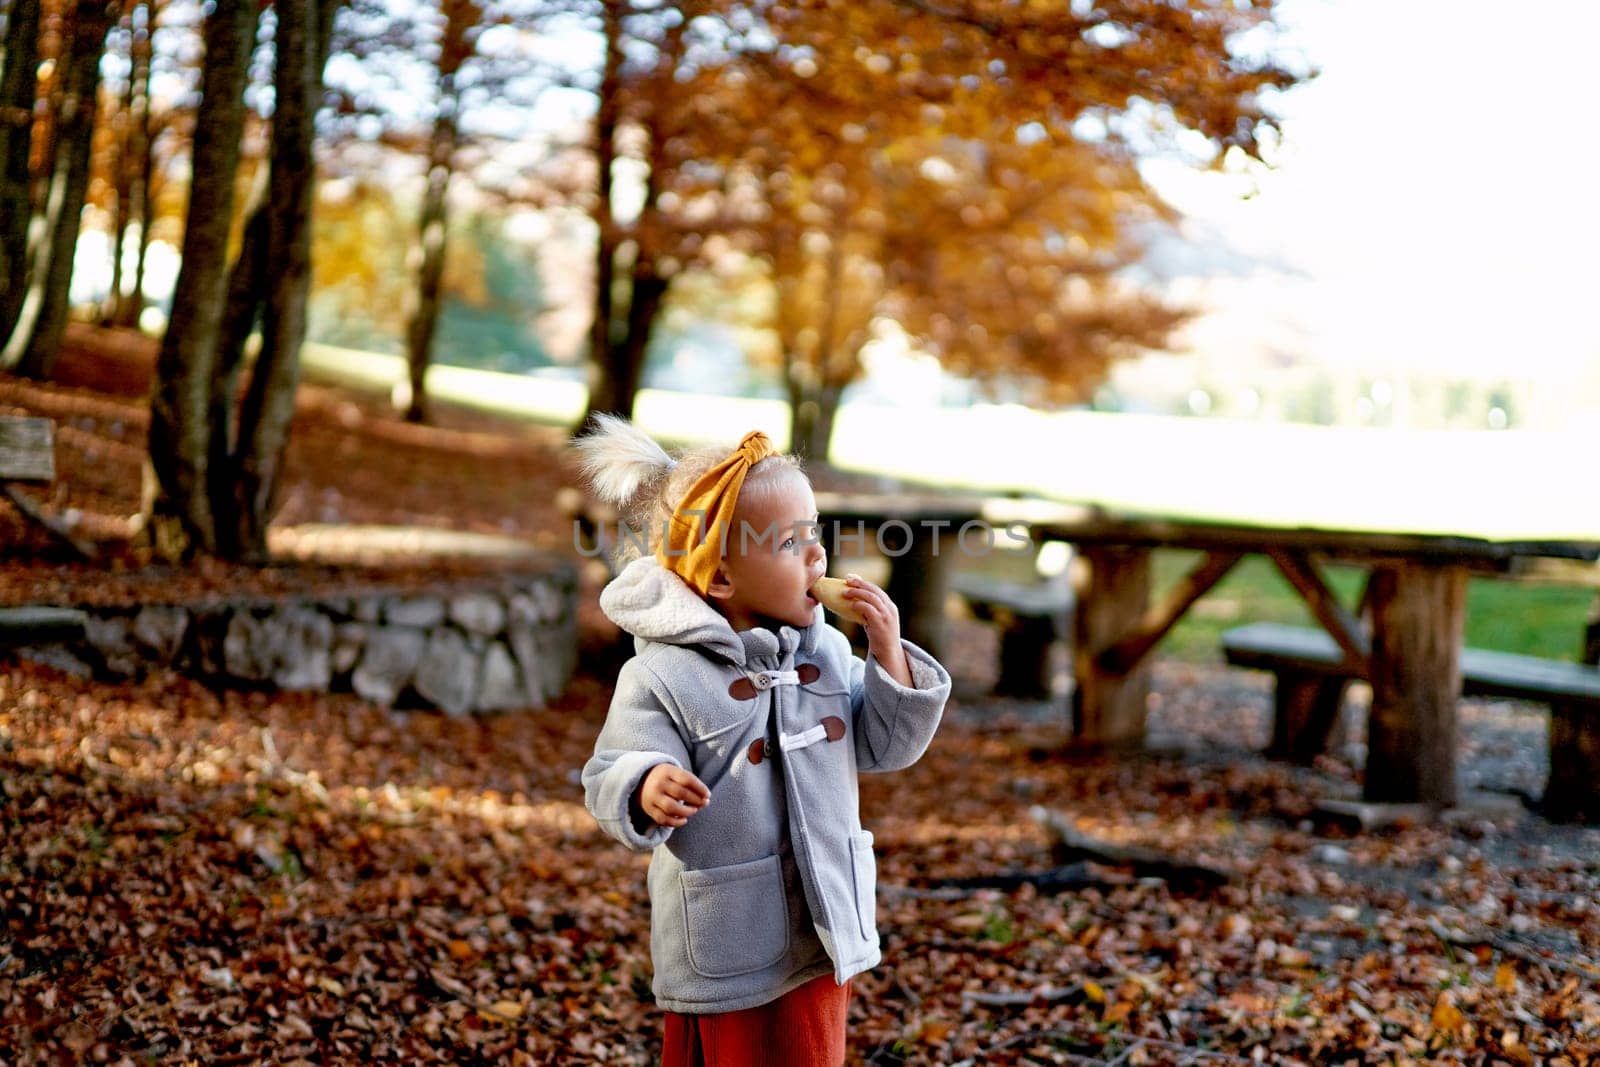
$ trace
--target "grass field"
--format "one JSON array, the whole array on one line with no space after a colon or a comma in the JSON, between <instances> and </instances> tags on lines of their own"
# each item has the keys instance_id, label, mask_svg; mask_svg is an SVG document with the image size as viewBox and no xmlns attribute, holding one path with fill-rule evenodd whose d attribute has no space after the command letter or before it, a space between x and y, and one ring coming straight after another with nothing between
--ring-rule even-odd
<instances>
[{"instance_id":1,"label":"grass field","mask_svg":"<svg viewBox=\"0 0 1600 1067\"><path fill-rule=\"evenodd\" d=\"M1469 582L1465 638L1468 646L1569 660L1579 659L1586 617L1597 591L1580 587L1476 578ZM1241 622L1266 621L1315 625L1308 609L1274 566L1262 557L1247 557L1188 613L1161 646L1164 654L1191 661L1217 660L1222 631ZM1353 608L1359 598L1363 574L1358 568L1332 567L1325 572L1330 585L1343 603ZM1156 556L1157 586L1164 589L1192 565L1197 553L1169 552Z\"/></svg>"}]
</instances>

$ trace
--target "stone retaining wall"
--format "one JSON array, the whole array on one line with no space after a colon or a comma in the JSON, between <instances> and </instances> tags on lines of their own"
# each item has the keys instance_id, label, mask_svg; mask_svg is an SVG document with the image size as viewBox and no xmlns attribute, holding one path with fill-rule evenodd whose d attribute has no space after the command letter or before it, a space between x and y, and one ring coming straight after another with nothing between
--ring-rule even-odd
<instances>
[{"instance_id":1,"label":"stone retaining wall","mask_svg":"<svg viewBox=\"0 0 1600 1067\"><path fill-rule=\"evenodd\" d=\"M83 639L18 649L19 654L80 674L116 679L168 668L216 684L318 691L352 691L378 704L438 708L450 713L540 708L563 691L576 665L576 574L562 563L542 573L454 581L449 588L425 591L373 588L297 598L235 598L192 604L151 603L135 607L82 606L88 621Z\"/></svg>"}]
</instances>

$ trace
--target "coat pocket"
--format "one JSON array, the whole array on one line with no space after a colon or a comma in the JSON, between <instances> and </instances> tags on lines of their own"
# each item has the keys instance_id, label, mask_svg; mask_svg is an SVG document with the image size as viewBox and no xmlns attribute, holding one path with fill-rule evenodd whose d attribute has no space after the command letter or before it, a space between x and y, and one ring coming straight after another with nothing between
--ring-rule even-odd
<instances>
[{"instance_id":1,"label":"coat pocket","mask_svg":"<svg viewBox=\"0 0 1600 1067\"><path fill-rule=\"evenodd\" d=\"M775 855L750 862L700 870L684 870L681 875L686 921L686 946L691 968L705 978L727 978L754 972L776 964L789 948L789 925L779 858Z\"/></svg>"},{"instance_id":2,"label":"coat pocket","mask_svg":"<svg viewBox=\"0 0 1600 1067\"><path fill-rule=\"evenodd\" d=\"M851 852L856 910L862 936L871 941L876 941L876 889L875 858L873 850L873 835L865 830L851 837Z\"/></svg>"}]
</instances>

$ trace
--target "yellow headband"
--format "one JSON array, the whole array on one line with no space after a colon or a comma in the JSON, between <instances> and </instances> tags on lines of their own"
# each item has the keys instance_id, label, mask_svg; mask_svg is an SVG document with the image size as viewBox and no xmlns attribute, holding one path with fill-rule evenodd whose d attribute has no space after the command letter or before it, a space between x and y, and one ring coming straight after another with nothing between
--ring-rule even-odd
<instances>
[{"instance_id":1,"label":"yellow headband","mask_svg":"<svg viewBox=\"0 0 1600 1067\"><path fill-rule=\"evenodd\" d=\"M746 476L752 466L776 452L767 436L760 430L747 433L730 455L699 478L686 492L674 511L656 555L662 565L677 574L700 594L705 595L720 563L725 535L731 530L736 504Z\"/></svg>"}]
</instances>

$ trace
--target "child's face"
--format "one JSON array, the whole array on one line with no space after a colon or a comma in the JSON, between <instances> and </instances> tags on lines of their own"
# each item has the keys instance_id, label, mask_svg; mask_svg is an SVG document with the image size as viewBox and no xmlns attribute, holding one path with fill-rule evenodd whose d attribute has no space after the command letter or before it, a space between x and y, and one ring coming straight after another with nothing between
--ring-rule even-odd
<instances>
[{"instance_id":1,"label":"child's face","mask_svg":"<svg viewBox=\"0 0 1600 1067\"><path fill-rule=\"evenodd\" d=\"M720 573L709 591L712 600L736 631L780 623L802 629L813 622L818 603L808 592L812 584L826 572L826 555L820 540L814 495L806 479L797 472L784 472L778 480L742 494L733 526L726 534L725 555Z\"/></svg>"}]
</instances>

